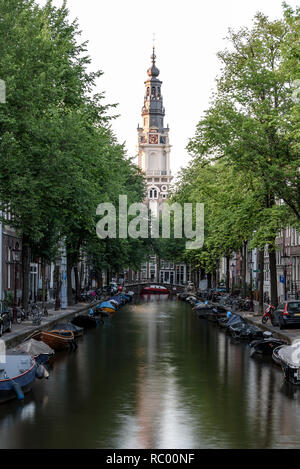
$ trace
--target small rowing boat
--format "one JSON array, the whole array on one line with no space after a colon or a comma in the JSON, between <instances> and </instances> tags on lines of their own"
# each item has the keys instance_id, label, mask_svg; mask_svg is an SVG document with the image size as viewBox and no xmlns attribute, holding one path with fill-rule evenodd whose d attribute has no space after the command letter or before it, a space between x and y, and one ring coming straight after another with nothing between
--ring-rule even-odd
<instances>
[{"instance_id":1,"label":"small rowing boat","mask_svg":"<svg viewBox=\"0 0 300 469\"><path fill-rule=\"evenodd\" d=\"M95 317L95 315L89 314L79 314L73 318L71 322L75 325L81 327L85 329L93 328L97 327L100 321L100 319Z\"/></svg>"},{"instance_id":2,"label":"small rowing boat","mask_svg":"<svg viewBox=\"0 0 300 469\"><path fill-rule=\"evenodd\" d=\"M73 332L75 339L79 338L79 337L83 336L84 331L83 328L75 325L70 322L66 322L64 323L60 323L56 324L54 330L58 330L69 331Z\"/></svg>"},{"instance_id":3,"label":"small rowing boat","mask_svg":"<svg viewBox=\"0 0 300 469\"><path fill-rule=\"evenodd\" d=\"M42 341L48 345L54 350L56 351L73 349L76 345L74 335L72 331L62 330L54 330L50 331L40 331L36 333L32 336L33 339Z\"/></svg>"}]
</instances>

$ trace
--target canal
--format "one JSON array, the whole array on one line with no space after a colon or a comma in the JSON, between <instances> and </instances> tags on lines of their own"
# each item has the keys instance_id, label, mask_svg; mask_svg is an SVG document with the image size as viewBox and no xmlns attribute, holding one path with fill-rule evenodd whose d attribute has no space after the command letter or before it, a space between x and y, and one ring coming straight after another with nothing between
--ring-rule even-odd
<instances>
[{"instance_id":1,"label":"canal","mask_svg":"<svg viewBox=\"0 0 300 469\"><path fill-rule=\"evenodd\" d=\"M102 326L86 333L75 352L57 354L48 381L37 381L31 393L26 396L24 405L12 402L0 406L0 448L182 448L300 448L300 391L283 383L281 370L268 359L261 360L250 358L247 344L234 343L217 325L199 319L188 304L171 299L152 296L134 304L126 305Z\"/></svg>"}]
</instances>

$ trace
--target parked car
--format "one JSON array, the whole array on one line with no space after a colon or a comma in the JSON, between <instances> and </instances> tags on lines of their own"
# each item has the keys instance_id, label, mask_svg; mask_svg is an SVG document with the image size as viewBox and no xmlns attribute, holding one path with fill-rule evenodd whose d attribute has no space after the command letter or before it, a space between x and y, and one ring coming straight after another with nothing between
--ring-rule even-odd
<instances>
[{"instance_id":1,"label":"parked car","mask_svg":"<svg viewBox=\"0 0 300 469\"><path fill-rule=\"evenodd\" d=\"M271 317L271 321L273 326L279 326L281 330L287 326L287 325L300 324L300 301L294 300L288 300L290 301L285 301L279 304L277 308L272 312Z\"/></svg>"},{"instance_id":2,"label":"parked car","mask_svg":"<svg viewBox=\"0 0 300 469\"><path fill-rule=\"evenodd\" d=\"M3 333L7 331L10 332L12 328L12 318L10 310L7 305L4 301L0 301L0 337L1 337Z\"/></svg>"}]
</instances>

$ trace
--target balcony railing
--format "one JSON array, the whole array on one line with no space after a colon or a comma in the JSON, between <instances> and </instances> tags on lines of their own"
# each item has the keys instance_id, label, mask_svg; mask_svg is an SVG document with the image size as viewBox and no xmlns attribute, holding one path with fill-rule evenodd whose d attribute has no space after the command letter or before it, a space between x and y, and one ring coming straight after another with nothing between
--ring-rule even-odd
<instances>
[{"instance_id":1,"label":"balcony railing","mask_svg":"<svg viewBox=\"0 0 300 469\"><path fill-rule=\"evenodd\" d=\"M147 176L171 176L171 171L163 170L147 170L146 173Z\"/></svg>"}]
</instances>

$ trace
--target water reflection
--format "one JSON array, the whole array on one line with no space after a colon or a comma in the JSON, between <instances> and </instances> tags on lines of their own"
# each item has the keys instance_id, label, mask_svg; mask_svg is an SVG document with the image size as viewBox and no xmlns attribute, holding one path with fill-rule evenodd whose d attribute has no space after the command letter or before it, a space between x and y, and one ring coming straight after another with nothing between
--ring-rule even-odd
<instances>
[{"instance_id":1,"label":"water reflection","mask_svg":"<svg viewBox=\"0 0 300 469\"><path fill-rule=\"evenodd\" d=\"M90 331L81 339L78 349L73 353L56 355L49 381L36 382L33 392L26 396L23 408L15 401L0 407L0 447L5 448L259 448L300 447L300 390L283 382L281 370L268 359L250 358L247 344L236 343L214 324L198 319L188 304L162 296L144 296L140 303L126 306L111 319L98 329Z\"/></svg>"}]
</instances>

